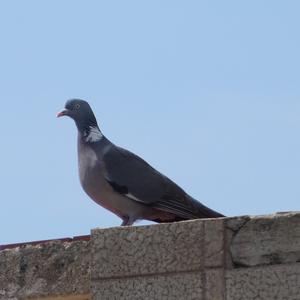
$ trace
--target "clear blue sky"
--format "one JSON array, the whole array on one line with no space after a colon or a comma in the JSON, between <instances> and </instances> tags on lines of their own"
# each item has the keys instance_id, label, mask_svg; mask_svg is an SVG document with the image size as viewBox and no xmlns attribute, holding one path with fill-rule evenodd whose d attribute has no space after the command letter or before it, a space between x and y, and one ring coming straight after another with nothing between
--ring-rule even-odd
<instances>
[{"instance_id":1,"label":"clear blue sky","mask_svg":"<svg viewBox=\"0 0 300 300\"><path fill-rule=\"evenodd\" d=\"M280 211L300 210L300 35L299 1L55 1L2 1L0 5L0 71L1 135L0 244L87 234L91 228L117 226L122 222L116 217L91 201L80 188L77 172L76 131L71 119L55 119L56 112L61 109L68 98L78 97L88 100L94 109L104 134L115 143L137 153L184 188L187 192L207 205L227 215L264 214Z\"/></svg>"}]
</instances>

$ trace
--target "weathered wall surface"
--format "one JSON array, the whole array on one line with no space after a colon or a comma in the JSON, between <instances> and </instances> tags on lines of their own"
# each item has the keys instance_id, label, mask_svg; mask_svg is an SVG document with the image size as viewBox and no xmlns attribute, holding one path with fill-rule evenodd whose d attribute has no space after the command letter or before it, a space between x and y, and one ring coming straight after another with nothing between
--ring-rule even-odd
<instances>
[{"instance_id":1,"label":"weathered wall surface","mask_svg":"<svg viewBox=\"0 0 300 300\"><path fill-rule=\"evenodd\" d=\"M61 242L53 242L41 245L0 251L0 300L31 298L42 296L91 294L91 299L183 299L218 300L253 299L257 300L280 299L300 299L300 213L282 213L268 216L227 218L208 220L197 220L175 223L136 227L122 227L92 230L91 241Z\"/></svg>"},{"instance_id":2,"label":"weathered wall surface","mask_svg":"<svg viewBox=\"0 0 300 300\"><path fill-rule=\"evenodd\" d=\"M36 245L29 245L1 251L0 254L0 300L7 300L36 298L46 296L86 294L90 292L90 241L72 241L68 242L58 241L52 241Z\"/></svg>"}]
</instances>

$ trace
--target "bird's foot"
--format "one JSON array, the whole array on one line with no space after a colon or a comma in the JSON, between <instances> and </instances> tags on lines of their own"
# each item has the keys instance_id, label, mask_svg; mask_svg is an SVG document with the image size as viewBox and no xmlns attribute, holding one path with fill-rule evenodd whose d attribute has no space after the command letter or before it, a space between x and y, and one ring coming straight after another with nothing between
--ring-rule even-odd
<instances>
[{"instance_id":1,"label":"bird's foot","mask_svg":"<svg viewBox=\"0 0 300 300\"><path fill-rule=\"evenodd\" d=\"M134 223L133 222L128 216L125 216L121 219L123 219L123 223L122 221L121 226L130 226Z\"/></svg>"}]
</instances>

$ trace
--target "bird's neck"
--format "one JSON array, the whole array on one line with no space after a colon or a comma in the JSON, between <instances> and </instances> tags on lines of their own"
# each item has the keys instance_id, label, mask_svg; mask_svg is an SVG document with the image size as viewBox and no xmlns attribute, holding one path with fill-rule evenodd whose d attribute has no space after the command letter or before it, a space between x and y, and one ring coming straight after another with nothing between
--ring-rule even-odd
<instances>
[{"instance_id":1,"label":"bird's neck","mask_svg":"<svg viewBox=\"0 0 300 300\"><path fill-rule=\"evenodd\" d=\"M100 141L103 137L103 135L97 124L88 124L90 125L79 127L78 128L79 136L82 141L86 143L92 143Z\"/></svg>"}]
</instances>

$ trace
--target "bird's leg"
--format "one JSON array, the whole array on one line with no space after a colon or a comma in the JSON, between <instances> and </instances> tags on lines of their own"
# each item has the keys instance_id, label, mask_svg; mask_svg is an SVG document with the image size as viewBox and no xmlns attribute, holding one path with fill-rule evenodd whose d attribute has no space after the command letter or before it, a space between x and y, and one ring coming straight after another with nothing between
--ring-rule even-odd
<instances>
[{"instance_id":1,"label":"bird's leg","mask_svg":"<svg viewBox=\"0 0 300 300\"><path fill-rule=\"evenodd\" d=\"M122 226L129 226L133 224L133 220L129 219L131 218L127 216L125 216L121 219L123 219L123 221L121 225Z\"/></svg>"},{"instance_id":2,"label":"bird's leg","mask_svg":"<svg viewBox=\"0 0 300 300\"><path fill-rule=\"evenodd\" d=\"M121 226L127 226L128 220L129 222L129 217L127 216L123 216L122 220L124 221L121 223Z\"/></svg>"}]
</instances>

